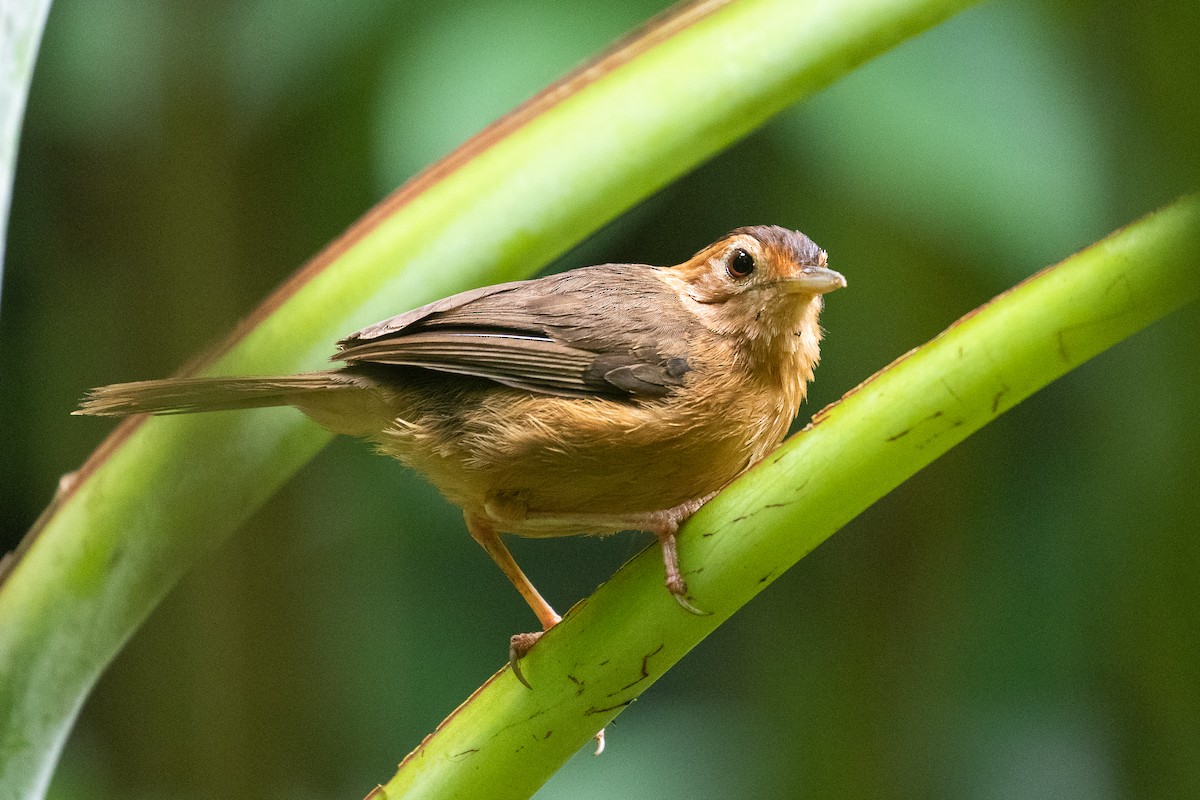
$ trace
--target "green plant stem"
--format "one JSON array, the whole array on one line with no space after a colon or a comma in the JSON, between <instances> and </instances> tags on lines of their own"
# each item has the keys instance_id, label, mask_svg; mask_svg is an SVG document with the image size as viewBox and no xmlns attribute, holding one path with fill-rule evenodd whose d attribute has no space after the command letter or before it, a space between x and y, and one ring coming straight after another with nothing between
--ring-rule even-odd
<instances>
[{"instance_id":1,"label":"green plant stem","mask_svg":"<svg viewBox=\"0 0 1200 800\"><path fill-rule=\"evenodd\" d=\"M889 47L966 7L972 0L855 0L812 4L783 0L738 0L692 6L532 101L381 204L267 300L208 362L204 371L231 374L281 374L324 366L334 341L350 330L468 286L527 275L627 208L760 125L775 113ZM268 410L127 421L70 477L0 578L0 798L41 796L77 711L96 678L177 579L204 553L219 545L279 486L322 447L330 437L296 412Z\"/></svg>"},{"instance_id":2,"label":"green plant stem","mask_svg":"<svg viewBox=\"0 0 1200 800\"><path fill-rule=\"evenodd\" d=\"M488 680L408 756L393 779L374 796L394 798L524 798L532 794L557 768L703 638L783 572L864 509L974 431L1053 380L1200 295L1200 196L1191 196L1153 214L1015 287L958 321L933 341L903 357L818 414L810 425L703 508L680 532L680 557L693 599L713 614L702 618L683 612L663 588L661 560L656 548L647 549L573 610L534 647L522 666L534 689L525 689L505 668Z\"/></svg>"}]
</instances>

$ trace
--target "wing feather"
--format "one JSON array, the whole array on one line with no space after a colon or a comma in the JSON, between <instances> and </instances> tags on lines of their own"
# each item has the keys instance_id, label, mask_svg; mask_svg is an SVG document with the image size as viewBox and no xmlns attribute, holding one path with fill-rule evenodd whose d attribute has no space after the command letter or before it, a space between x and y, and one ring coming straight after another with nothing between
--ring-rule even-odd
<instances>
[{"instance_id":1,"label":"wing feather","mask_svg":"<svg viewBox=\"0 0 1200 800\"><path fill-rule=\"evenodd\" d=\"M681 385L688 367L675 316L684 309L649 267L637 265L602 265L526 281L497 285L458 294L368 327L342 340L336 358L350 365L369 364L415 367L484 378L522 390L566 396L659 397Z\"/></svg>"}]
</instances>

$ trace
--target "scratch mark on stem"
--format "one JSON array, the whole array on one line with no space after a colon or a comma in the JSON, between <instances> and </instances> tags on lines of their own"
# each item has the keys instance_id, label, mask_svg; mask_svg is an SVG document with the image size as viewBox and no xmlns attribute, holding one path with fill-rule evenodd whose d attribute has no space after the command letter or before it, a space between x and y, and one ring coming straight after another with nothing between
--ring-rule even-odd
<instances>
[{"instance_id":1,"label":"scratch mark on stem","mask_svg":"<svg viewBox=\"0 0 1200 800\"><path fill-rule=\"evenodd\" d=\"M641 664L640 675L639 677L617 690L606 695L611 697L632 687L649 678L648 664L650 659L662 651L665 647L665 643L661 643L655 650L643 656Z\"/></svg>"}]
</instances>

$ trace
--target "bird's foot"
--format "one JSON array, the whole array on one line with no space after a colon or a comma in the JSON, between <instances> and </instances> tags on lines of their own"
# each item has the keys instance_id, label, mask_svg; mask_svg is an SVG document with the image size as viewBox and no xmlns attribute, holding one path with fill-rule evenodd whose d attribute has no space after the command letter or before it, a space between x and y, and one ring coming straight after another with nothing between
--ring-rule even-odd
<instances>
[{"instance_id":1,"label":"bird's foot","mask_svg":"<svg viewBox=\"0 0 1200 800\"><path fill-rule=\"evenodd\" d=\"M531 685L523 675L520 666L520 661L543 635L544 631L530 632L513 635L510 640L509 663L515 677L528 688L532 689Z\"/></svg>"},{"instance_id":2,"label":"bird's foot","mask_svg":"<svg viewBox=\"0 0 1200 800\"><path fill-rule=\"evenodd\" d=\"M690 602L687 596L687 587L686 582L677 572L673 575L669 574L665 582L668 589L679 605L688 612L698 616L707 616L713 613L698 608Z\"/></svg>"},{"instance_id":3,"label":"bird's foot","mask_svg":"<svg viewBox=\"0 0 1200 800\"><path fill-rule=\"evenodd\" d=\"M667 520L655 532L661 544L665 571L665 585L681 607L690 613L700 616L706 616L711 613L698 608L689 601L687 585L680 571L676 543L676 533L678 525L671 520Z\"/></svg>"}]
</instances>

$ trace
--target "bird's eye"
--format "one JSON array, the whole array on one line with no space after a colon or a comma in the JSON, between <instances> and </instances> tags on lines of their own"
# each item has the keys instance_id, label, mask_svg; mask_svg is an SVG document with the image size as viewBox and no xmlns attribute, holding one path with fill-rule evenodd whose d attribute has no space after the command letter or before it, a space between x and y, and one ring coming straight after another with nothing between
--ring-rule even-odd
<instances>
[{"instance_id":1,"label":"bird's eye","mask_svg":"<svg viewBox=\"0 0 1200 800\"><path fill-rule=\"evenodd\" d=\"M734 250L727 264L727 270L731 277L738 279L744 279L754 272L755 266L754 258L744 249L739 248Z\"/></svg>"}]
</instances>

